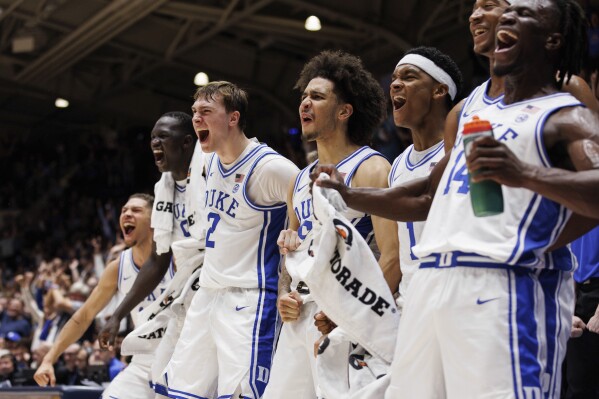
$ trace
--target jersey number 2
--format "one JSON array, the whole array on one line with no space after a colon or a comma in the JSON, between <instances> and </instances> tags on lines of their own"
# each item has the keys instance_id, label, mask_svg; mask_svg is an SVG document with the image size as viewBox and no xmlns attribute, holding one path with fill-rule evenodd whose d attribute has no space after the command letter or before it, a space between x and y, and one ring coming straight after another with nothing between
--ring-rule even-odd
<instances>
[{"instance_id":1,"label":"jersey number 2","mask_svg":"<svg viewBox=\"0 0 599 399\"><path fill-rule=\"evenodd\" d=\"M208 215L208 221L212 222L210 226L207 231L206 240L206 247L209 248L214 248L215 246L215 241L210 240L211 235L215 230L219 221L220 221L220 217L217 213L211 212Z\"/></svg>"}]
</instances>

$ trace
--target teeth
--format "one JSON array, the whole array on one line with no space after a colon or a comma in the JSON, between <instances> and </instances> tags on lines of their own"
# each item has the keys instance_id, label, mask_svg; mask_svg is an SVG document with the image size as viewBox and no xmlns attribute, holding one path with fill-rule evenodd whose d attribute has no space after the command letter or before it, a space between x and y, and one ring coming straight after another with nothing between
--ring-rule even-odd
<instances>
[{"instance_id":1,"label":"teeth","mask_svg":"<svg viewBox=\"0 0 599 399\"><path fill-rule=\"evenodd\" d=\"M501 41L505 43L512 43L518 40L518 36L514 33L510 31L505 30L501 30L497 32L497 38Z\"/></svg>"},{"instance_id":2,"label":"teeth","mask_svg":"<svg viewBox=\"0 0 599 399\"><path fill-rule=\"evenodd\" d=\"M483 34L487 32L487 29L481 28L479 28L474 31L475 36L477 36Z\"/></svg>"},{"instance_id":3,"label":"teeth","mask_svg":"<svg viewBox=\"0 0 599 399\"><path fill-rule=\"evenodd\" d=\"M153 150L153 153L156 154L161 154L164 152L161 150Z\"/></svg>"}]
</instances>

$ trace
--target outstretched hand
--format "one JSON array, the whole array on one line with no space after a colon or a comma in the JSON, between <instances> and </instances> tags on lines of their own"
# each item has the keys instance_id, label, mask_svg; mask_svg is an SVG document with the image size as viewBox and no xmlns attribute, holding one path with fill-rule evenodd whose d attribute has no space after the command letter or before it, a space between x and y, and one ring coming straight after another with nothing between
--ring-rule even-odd
<instances>
[{"instance_id":1,"label":"outstretched hand","mask_svg":"<svg viewBox=\"0 0 599 399\"><path fill-rule=\"evenodd\" d=\"M486 180L493 180L503 185L514 187L522 187L533 167L523 162L503 143L490 136L483 136L474 141L470 152L466 159L469 171L473 182L478 182Z\"/></svg>"}]
</instances>

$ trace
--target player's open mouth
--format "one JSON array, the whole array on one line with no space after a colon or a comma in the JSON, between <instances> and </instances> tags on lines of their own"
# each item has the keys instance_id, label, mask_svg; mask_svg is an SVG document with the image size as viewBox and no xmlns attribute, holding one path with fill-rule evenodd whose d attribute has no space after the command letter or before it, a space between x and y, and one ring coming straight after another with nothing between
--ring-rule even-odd
<instances>
[{"instance_id":1,"label":"player's open mouth","mask_svg":"<svg viewBox=\"0 0 599 399\"><path fill-rule=\"evenodd\" d=\"M519 37L515 32L510 31L503 29L497 30L496 39L496 43L497 43L495 52L501 52L510 50L518 41Z\"/></svg>"},{"instance_id":2,"label":"player's open mouth","mask_svg":"<svg viewBox=\"0 0 599 399\"><path fill-rule=\"evenodd\" d=\"M155 164L159 166L163 164L164 162L164 152L161 150L153 150L153 154L155 159Z\"/></svg>"},{"instance_id":3,"label":"player's open mouth","mask_svg":"<svg viewBox=\"0 0 599 399\"><path fill-rule=\"evenodd\" d=\"M407 101L406 98L398 96L394 96L396 97L393 97L393 111L395 111L399 110L405 105Z\"/></svg>"},{"instance_id":4,"label":"player's open mouth","mask_svg":"<svg viewBox=\"0 0 599 399\"><path fill-rule=\"evenodd\" d=\"M301 113L301 115L300 115L302 123L308 123L313 121L313 117L310 114L306 113Z\"/></svg>"},{"instance_id":5,"label":"player's open mouth","mask_svg":"<svg viewBox=\"0 0 599 399\"><path fill-rule=\"evenodd\" d=\"M135 229L135 227L133 224L127 223L123 225L123 230L126 236L130 235Z\"/></svg>"},{"instance_id":6,"label":"player's open mouth","mask_svg":"<svg viewBox=\"0 0 599 399\"><path fill-rule=\"evenodd\" d=\"M488 32L488 29L484 28L476 28L473 32L473 37L477 37Z\"/></svg>"},{"instance_id":7,"label":"player's open mouth","mask_svg":"<svg viewBox=\"0 0 599 399\"><path fill-rule=\"evenodd\" d=\"M198 137L200 141L201 142L205 142L208 138L209 134L209 130L198 130L197 133Z\"/></svg>"}]
</instances>

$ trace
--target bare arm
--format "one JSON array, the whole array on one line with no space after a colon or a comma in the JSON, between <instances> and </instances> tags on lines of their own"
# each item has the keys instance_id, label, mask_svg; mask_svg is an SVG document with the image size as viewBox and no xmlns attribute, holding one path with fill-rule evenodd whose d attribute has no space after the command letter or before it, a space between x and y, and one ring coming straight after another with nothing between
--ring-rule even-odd
<instances>
[{"instance_id":1,"label":"bare arm","mask_svg":"<svg viewBox=\"0 0 599 399\"><path fill-rule=\"evenodd\" d=\"M117 290L119 261L115 260L108 265L101 277L97 285L88 298L79 310L77 310L61 330L50 350L44 357L34 377L38 384L44 386L49 384L53 386L55 383L53 365L68 346L75 342L82 336L98 313L106 306Z\"/></svg>"},{"instance_id":2,"label":"bare arm","mask_svg":"<svg viewBox=\"0 0 599 399\"><path fill-rule=\"evenodd\" d=\"M544 143L552 163L557 166L549 168L528 164L519 159L503 144L490 137L484 137L474 142L473 149L467 160L470 172L479 171L473 181L492 180L508 186L526 188L563 205L583 216L599 219L599 203L596 198L599 187L599 133L596 128L599 124L599 116L588 109L577 107L563 109L550 116L543 132Z\"/></svg>"},{"instance_id":3,"label":"bare arm","mask_svg":"<svg viewBox=\"0 0 599 399\"><path fill-rule=\"evenodd\" d=\"M100 333L99 337L99 341L102 348L108 348L115 340L120 325L120 321L130 313L132 309L153 291L163 278L170 264L172 253L170 249L168 253L157 255L154 247L150 257L141 268L131 289L117 308Z\"/></svg>"},{"instance_id":4,"label":"bare arm","mask_svg":"<svg viewBox=\"0 0 599 399\"><path fill-rule=\"evenodd\" d=\"M287 195L287 209L289 222L288 229L282 231L277 242L281 252L284 256L278 284L278 308L283 322L290 322L298 319L301 311L302 299L297 291L291 291L291 277L287 271L285 264L286 258L286 254L296 249L299 242L297 235L297 231L299 227L299 222L293 208L293 193L295 180L295 176L290 182Z\"/></svg>"},{"instance_id":5,"label":"bare arm","mask_svg":"<svg viewBox=\"0 0 599 399\"><path fill-rule=\"evenodd\" d=\"M547 251L549 252L568 244L590 231L599 224L599 220L585 217L577 214L573 214L566 224L566 225L556 241Z\"/></svg>"},{"instance_id":6,"label":"bare arm","mask_svg":"<svg viewBox=\"0 0 599 399\"><path fill-rule=\"evenodd\" d=\"M401 278L401 273L399 261L399 245L397 229L397 222L384 218L373 216L372 219L373 228L377 245L380 251L379 265L383 273L391 292L395 293L398 289ZM386 160L380 157L372 157L363 163L356 172L352 182L352 186L361 187L388 188L388 177L391 166Z\"/></svg>"},{"instance_id":7,"label":"bare arm","mask_svg":"<svg viewBox=\"0 0 599 399\"><path fill-rule=\"evenodd\" d=\"M429 176L414 180L404 185L391 188L349 188L343 184L343 180L341 176L332 165L318 166L311 175L312 180L316 180L321 172L329 174L332 179L319 181L317 185L338 190L350 208L377 216L397 221L421 221L426 220L434 195L449 159L450 153L446 153L445 157L436 165Z\"/></svg>"},{"instance_id":8,"label":"bare arm","mask_svg":"<svg viewBox=\"0 0 599 399\"><path fill-rule=\"evenodd\" d=\"M596 113L599 113L599 102L595 96L595 95L587 83L583 79L575 75L571 77L569 82L563 86L563 90L571 94L584 104L587 108Z\"/></svg>"},{"instance_id":9,"label":"bare arm","mask_svg":"<svg viewBox=\"0 0 599 399\"><path fill-rule=\"evenodd\" d=\"M459 120L462 109L466 99L464 99L454 106L454 107L447 115L445 123L444 132L444 145L445 153L449 153L454 146L458 128L459 126Z\"/></svg>"}]
</instances>

